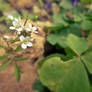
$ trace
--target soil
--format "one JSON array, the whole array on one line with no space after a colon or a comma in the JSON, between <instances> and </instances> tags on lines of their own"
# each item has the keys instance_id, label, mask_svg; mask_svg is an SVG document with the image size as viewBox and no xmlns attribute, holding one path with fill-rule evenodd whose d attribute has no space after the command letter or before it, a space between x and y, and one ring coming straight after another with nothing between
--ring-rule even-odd
<instances>
[{"instance_id":1,"label":"soil","mask_svg":"<svg viewBox=\"0 0 92 92\"><path fill-rule=\"evenodd\" d=\"M16 78L14 74L14 67L13 62L5 69L4 70L0 72L0 92L34 92L33 89L33 85L34 81L37 77L37 64L43 57L44 49L45 37L45 33L43 32L43 28L40 26L38 25L41 23L37 22L39 23L31 23L37 26L38 28L39 33L37 34L33 34L33 36L35 39L34 46L32 48L28 48L28 49L21 52L23 57L29 57L29 60L21 62L22 61L17 62L17 63L20 67L22 71L21 76L21 80L18 82L16 82ZM0 50L1 54L3 53ZM27 22L30 23L30 21Z\"/></svg>"}]
</instances>

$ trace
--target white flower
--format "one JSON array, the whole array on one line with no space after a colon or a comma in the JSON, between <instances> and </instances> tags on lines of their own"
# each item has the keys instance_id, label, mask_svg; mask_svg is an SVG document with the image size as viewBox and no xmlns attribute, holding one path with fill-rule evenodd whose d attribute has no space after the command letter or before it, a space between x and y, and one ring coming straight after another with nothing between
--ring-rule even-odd
<instances>
[{"instance_id":1,"label":"white flower","mask_svg":"<svg viewBox=\"0 0 92 92\"><path fill-rule=\"evenodd\" d=\"M19 35L24 28L23 23L22 25L21 20L22 19L18 18L19 19L15 18L12 23L14 25L9 28L12 30L16 30Z\"/></svg>"},{"instance_id":2,"label":"white flower","mask_svg":"<svg viewBox=\"0 0 92 92\"><path fill-rule=\"evenodd\" d=\"M12 20L15 18L11 15L8 15L8 18Z\"/></svg>"},{"instance_id":3,"label":"white flower","mask_svg":"<svg viewBox=\"0 0 92 92\"><path fill-rule=\"evenodd\" d=\"M20 37L20 41L23 42L21 45L22 48L25 49L28 47L32 47L32 45L31 38L29 36L25 37L23 35L21 36Z\"/></svg>"},{"instance_id":4,"label":"white flower","mask_svg":"<svg viewBox=\"0 0 92 92\"><path fill-rule=\"evenodd\" d=\"M10 40L10 37L6 35L3 37L5 40Z\"/></svg>"},{"instance_id":5,"label":"white flower","mask_svg":"<svg viewBox=\"0 0 92 92\"><path fill-rule=\"evenodd\" d=\"M26 28L26 31L37 33L38 33L37 28L36 26L32 26L32 24L28 24L30 25Z\"/></svg>"}]
</instances>

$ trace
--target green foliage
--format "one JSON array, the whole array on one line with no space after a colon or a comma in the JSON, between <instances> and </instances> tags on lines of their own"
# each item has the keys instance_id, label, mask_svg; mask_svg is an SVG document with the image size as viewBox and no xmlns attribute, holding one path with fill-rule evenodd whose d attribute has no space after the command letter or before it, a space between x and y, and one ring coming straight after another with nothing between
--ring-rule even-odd
<instances>
[{"instance_id":1,"label":"green foliage","mask_svg":"<svg viewBox=\"0 0 92 92\"><path fill-rule=\"evenodd\" d=\"M36 79L38 80L35 80L33 88L34 90L34 92L47 92L48 91L46 87L44 87L40 81L41 80Z\"/></svg>"},{"instance_id":2,"label":"green foliage","mask_svg":"<svg viewBox=\"0 0 92 92\"><path fill-rule=\"evenodd\" d=\"M27 58L25 58L19 57L14 59L16 60L14 61L24 61L29 59Z\"/></svg>"},{"instance_id":3,"label":"green foliage","mask_svg":"<svg viewBox=\"0 0 92 92\"><path fill-rule=\"evenodd\" d=\"M91 0L80 0L81 2L86 4L91 3Z\"/></svg>"},{"instance_id":4,"label":"green foliage","mask_svg":"<svg viewBox=\"0 0 92 92\"><path fill-rule=\"evenodd\" d=\"M85 19L82 23L82 25L81 25L83 29L88 30L92 30L92 21L86 20Z\"/></svg>"},{"instance_id":5,"label":"green foliage","mask_svg":"<svg viewBox=\"0 0 92 92\"><path fill-rule=\"evenodd\" d=\"M0 56L0 60L4 60L9 56L6 55L4 56Z\"/></svg>"},{"instance_id":6,"label":"green foliage","mask_svg":"<svg viewBox=\"0 0 92 92\"><path fill-rule=\"evenodd\" d=\"M63 36L60 35L62 34L50 34L49 36L48 34L47 40L50 44L55 45L57 44L62 47L66 47L65 40L66 42L66 38Z\"/></svg>"},{"instance_id":7,"label":"green foliage","mask_svg":"<svg viewBox=\"0 0 92 92\"><path fill-rule=\"evenodd\" d=\"M41 82L46 86L52 91L57 92L79 92L77 91L81 92L81 91L85 92L89 92L89 83L86 71L85 72L85 68L84 66L80 60L79 58L76 58L66 62L62 61L61 58L56 56L57 57L50 57L47 59L45 61L40 69L39 75L40 77ZM80 83L81 81L81 86L79 85ZM82 80L81 78L82 76Z\"/></svg>"},{"instance_id":8,"label":"green foliage","mask_svg":"<svg viewBox=\"0 0 92 92\"><path fill-rule=\"evenodd\" d=\"M61 55L52 55L43 60L39 63L39 75L41 83L51 90L51 91L56 92L83 92L81 91L86 92L90 92L90 88L89 83L87 71L86 69L88 69L88 71L91 75L92 73L92 62L91 64L92 58L91 59L92 54L92 50L88 51L89 45L88 40L84 39L86 38L75 36L77 35L69 34L66 38L66 40L64 40L64 44L67 46L63 49L65 49L67 55L66 56L67 57L69 58L64 58L65 56L60 54ZM79 85L80 83L81 81L81 86ZM82 80L81 78L82 76ZM61 41L62 43L62 40ZM52 43L53 45L53 42Z\"/></svg>"},{"instance_id":9,"label":"green foliage","mask_svg":"<svg viewBox=\"0 0 92 92\"><path fill-rule=\"evenodd\" d=\"M0 44L0 48L8 49L7 48L6 46L1 46Z\"/></svg>"},{"instance_id":10,"label":"green foliage","mask_svg":"<svg viewBox=\"0 0 92 92\"><path fill-rule=\"evenodd\" d=\"M15 63L15 70L14 74L16 75L16 80L19 81L20 81L20 78L21 74L20 76L21 71L19 67L16 63L15 61L14 65Z\"/></svg>"},{"instance_id":11,"label":"green foliage","mask_svg":"<svg viewBox=\"0 0 92 92\"><path fill-rule=\"evenodd\" d=\"M43 28L46 30L56 31L60 31L65 28L63 24L59 24L59 25L48 27Z\"/></svg>"},{"instance_id":12,"label":"green foliage","mask_svg":"<svg viewBox=\"0 0 92 92\"><path fill-rule=\"evenodd\" d=\"M90 74L91 73L92 75L92 57L91 59L92 55L92 51L88 52L85 54L84 55L82 58L84 63L86 66Z\"/></svg>"},{"instance_id":13,"label":"green foliage","mask_svg":"<svg viewBox=\"0 0 92 92\"><path fill-rule=\"evenodd\" d=\"M6 1L5 3L5 0L0 0L0 11L9 11L11 8L10 3L9 5Z\"/></svg>"},{"instance_id":14,"label":"green foliage","mask_svg":"<svg viewBox=\"0 0 92 92\"><path fill-rule=\"evenodd\" d=\"M15 51L18 52L22 50L21 46L20 45L18 46L17 47Z\"/></svg>"},{"instance_id":15,"label":"green foliage","mask_svg":"<svg viewBox=\"0 0 92 92\"><path fill-rule=\"evenodd\" d=\"M73 7L71 2L69 1L71 0L63 0L60 4L60 6L64 8L65 9L72 9Z\"/></svg>"},{"instance_id":16,"label":"green foliage","mask_svg":"<svg viewBox=\"0 0 92 92\"><path fill-rule=\"evenodd\" d=\"M11 62L12 61L7 61L3 63L0 67L0 71L1 71L7 67Z\"/></svg>"},{"instance_id":17,"label":"green foliage","mask_svg":"<svg viewBox=\"0 0 92 92\"><path fill-rule=\"evenodd\" d=\"M79 56L88 49L88 41L84 38L80 38L74 35L70 34L67 38L66 44ZM77 45L77 43L78 43L78 44Z\"/></svg>"},{"instance_id":18,"label":"green foliage","mask_svg":"<svg viewBox=\"0 0 92 92\"><path fill-rule=\"evenodd\" d=\"M62 25L66 26L69 24L64 20L65 14L66 12L64 10L64 12L59 14L55 13L54 14L52 18L53 22L55 22L53 23L57 25L64 24ZM62 15L62 16L61 17L61 15Z\"/></svg>"},{"instance_id":19,"label":"green foliage","mask_svg":"<svg viewBox=\"0 0 92 92\"><path fill-rule=\"evenodd\" d=\"M14 43L19 41L19 38L17 37L13 40L11 40L11 43Z\"/></svg>"}]
</instances>

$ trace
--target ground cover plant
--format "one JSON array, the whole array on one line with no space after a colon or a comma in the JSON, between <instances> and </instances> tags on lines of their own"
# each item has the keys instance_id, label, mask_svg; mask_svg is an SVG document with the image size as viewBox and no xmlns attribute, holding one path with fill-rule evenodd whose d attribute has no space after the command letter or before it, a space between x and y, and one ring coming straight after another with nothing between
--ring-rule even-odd
<instances>
[{"instance_id":1,"label":"ground cover plant","mask_svg":"<svg viewBox=\"0 0 92 92\"><path fill-rule=\"evenodd\" d=\"M0 90L3 92L58 92L92 92L92 37L92 1L90 0L33 0L0 0L0 53L1 51L0 58L0 82L1 80L0 86ZM15 78L16 75L16 80Z\"/></svg>"},{"instance_id":2,"label":"ground cover plant","mask_svg":"<svg viewBox=\"0 0 92 92\"><path fill-rule=\"evenodd\" d=\"M91 70L92 72L91 65L91 58L92 54L91 45L91 39L89 43L89 37L91 37L92 36L91 33L92 27L90 24L92 23L91 18L91 8L86 10L79 5L77 0L73 1L72 2L74 6L70 5L72 4L66 0L65 0L60 3L60 6L62 9L58 14L56 12L53 16L53 22L55 23L54 26L49 27L45 27L46 30L50 30L51 32L52 33L47 36L47 40L51 45L57 47L55 48L61 50L63 49L65 53L61 53L53 54L48 56L40 62L39 63L38 71L39 73L39 77L42 84L47 87L50 91L55 92L83 92L90 92L91 88L91 82L90 84L91 74ZM78 8L80 8L81 7L80 11ZM80 84L81 82L81 86ZM63 10L63 13L62 11Z\"/></svg>"}]
</instances>

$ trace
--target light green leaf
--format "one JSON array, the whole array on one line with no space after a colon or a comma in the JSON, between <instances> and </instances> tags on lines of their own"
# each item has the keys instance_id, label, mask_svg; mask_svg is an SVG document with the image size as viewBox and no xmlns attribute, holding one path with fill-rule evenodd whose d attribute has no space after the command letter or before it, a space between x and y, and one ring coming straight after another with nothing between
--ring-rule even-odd
<instances>
[{"instance_id":1,"label":"light green leaf","mask_svg":"<svg viewBox=\"0 0 92 92\"><path fill-rule=\"evenodd\" d=\"M38 63L38 69L40 70L42 66L45 62L46 61L50 58L55 57L62 57L62 55L60 54L53 54L51 55L46 57L41 61Z\"/></svg>"},{"instance_id":2,"label":"light green leaf","mask_svg":"<svg viewBox=\"0 0 92 92\"><path fill-rule=\"evenodd\" d=\"M53 21L55 25L60 25L61 24L65 26L68 26L69 25L68 22L65 21L63 17L65 16L65 13L63 14L60 13L60 14L55 13L52 17ZM61 15L62 15L62 16L61 17Z\"/></svg>"},{"instance_id":3,"label":"light green leaf","mask_svg":"<svg viewBox=\"0 0 92 92\"><path fill-rule=\"evenodd\" d=\"M16 80L19 81L20 81L20 80L21 74L20 76L21 71L19 67L16 63L15 61L14 65L15 63L15 70Z\"/></svg>"},{"instance_id":4,"label":"light green leaf","mask_svg":"<svg viewBox=\"0 0 92 92\"><path fill-rule=\"evenodd\" d=\"M72 3L68 0L63 0L60 4L60 6L64 8L65 9L72 9L73 8Z\"/></svg>"},{"instance_id":5,"label":"light green leaf","mask_svg":"<svg viewBox=\"0 0 92 92\"><path fill-rule=\"evenodd\" d=\"M7 67L11 62L12 61L8 61L4 63L0 66L0 71L1 71Z\"/></svg>"},{"instance_id":6,"label":"light green leaf","mask_svg":"<svg viewBox=\"0 0 92 92\"><path fill-rule=\"evenodd\" d=\"M77 15L74 15L74 20L75 22L79 22L82 21L81 17Z\"/></svg>"},{"instance_id":7,"label":"light green leaf","mask_svg":"<svg viewBox=\"0 0 92 92\"><path fill-rule=\"evenodd\" d=\"M87 74L84 66L80 60L81 59L77 59L77 58L70 60L72 61L63 62L60 57L53 57L49 58L45 61L40 69L39 76L40 74L40 79L43 84L44 85L50 89L51 91L58 92L89 92L89 83ZM81 86L79 85L81 82Z\"/></svg>"},{"instance_id":8,"label":"light green leaf","mask_svg":"<svg viewBox=\"0 0 92 92\"><path fill-rule=\"evenodd\" d=\"M79 56L88 49L88 41L84 38L80 38L72 34L68 35L66 43L75 53Z\"/></svg>"},{"instance_id":9,"label":"light green leaf","mask_svg":"<svg viewBox=\"0 0 92 92\"><path fill-rule=\"evenodd\" d=\"M88 52L82 57L82 59L86 66L90 74L91 73L92 75L92 51Z\"/></svg>"},{"instance_id":10,"label":"light green leaf","mask_svg":"<svg viewBox=\"0 0 92 92\"><path fill-rule=\"evenodd\" d=\"M87 20L84 20L82 23L81 27L85 30L92 30L92 22Z\"/></svg>"}]
</instances>

